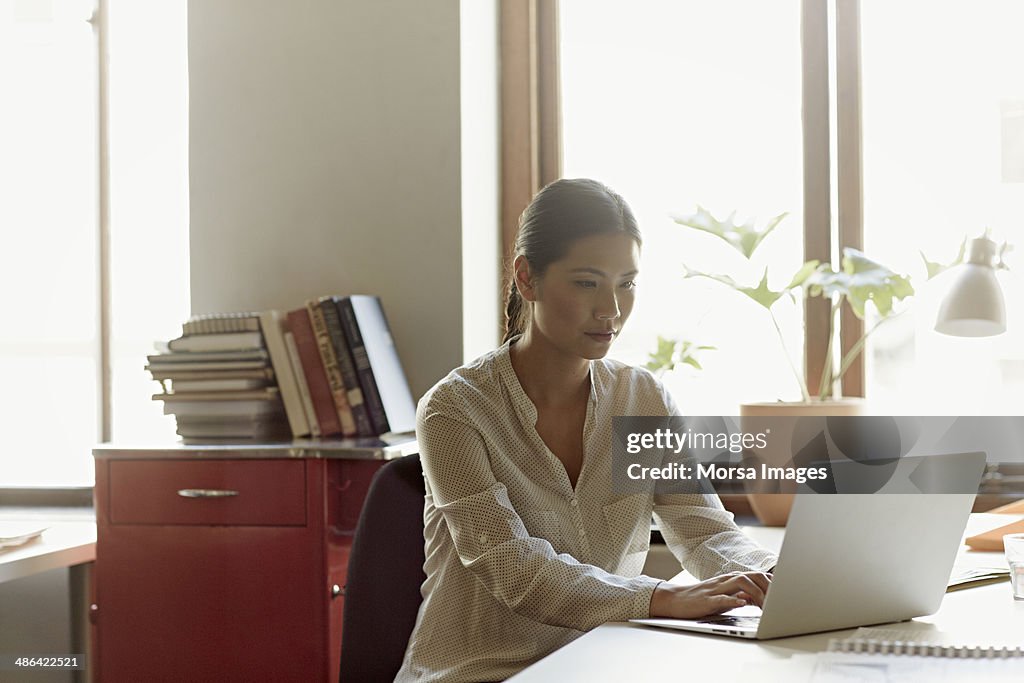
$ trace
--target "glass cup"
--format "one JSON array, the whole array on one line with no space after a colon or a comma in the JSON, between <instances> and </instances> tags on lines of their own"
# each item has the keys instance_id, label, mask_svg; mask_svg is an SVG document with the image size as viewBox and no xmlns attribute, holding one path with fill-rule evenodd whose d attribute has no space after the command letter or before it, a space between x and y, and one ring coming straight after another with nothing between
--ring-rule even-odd
<instances>
[{"instance_id":1,"label":"glass cup","mask_svg":"<svg viewBox=\"0 0 1024 683\"><path fill-rule=\"evenodd\" d=\"M1013 595L1016 600L1024 600L1024 533L1003 535L1004 552L1009 566Z\"/></svg>"}]
</instances>

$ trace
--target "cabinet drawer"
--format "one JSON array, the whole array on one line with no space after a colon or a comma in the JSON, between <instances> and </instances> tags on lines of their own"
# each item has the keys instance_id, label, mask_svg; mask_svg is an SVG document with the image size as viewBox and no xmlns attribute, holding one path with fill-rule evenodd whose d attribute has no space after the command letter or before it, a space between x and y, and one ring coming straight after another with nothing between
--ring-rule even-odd
<instances>
[{"instance_id":1,"label":"cabinet drawer","mask_svg":"<svg viewBox=\"0 0 1024 683\"><path fill-rule=\"evenodd\" d=\"M253 525L302 526L306 524L306 463L301 460L112 460L109 466L109 521L114 524Z\"/></svg>"}]
</instances>

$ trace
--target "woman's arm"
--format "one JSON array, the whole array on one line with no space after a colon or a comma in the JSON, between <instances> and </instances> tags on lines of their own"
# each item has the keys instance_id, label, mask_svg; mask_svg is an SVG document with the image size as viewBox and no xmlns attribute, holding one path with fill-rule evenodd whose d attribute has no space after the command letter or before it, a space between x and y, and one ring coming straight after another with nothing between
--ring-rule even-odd
<instances>
[{"instance_id":1,"label":"woman's arm","mask_svg":"<svg viewBox=\"0 0 1024 683\"><path fill-rule=\"evenodd\" d=\"M777 564L777 556L749 539L734 523L732 513L727 512L716 494L656 494L654 500L654 517L669 548L685 568L698 578L702 579L730 572L767 572Z\"/></svg>"},{"instance_id":2,"label":"woman's arm","mask_svg":"<svg viewBox=\"0 0 1024 683\"><path fill-rule=\"evenodd\" d=\"M703 579L731 572L769 572L777 562L777 556L753 542L735 525L732 513L726 511L720 499L712 490L707 493L666 493L654 495L653 514L669 548L685 568L698 578ZM660 382L651 377L654 391L659 391L667 416L676 416L681 414L672 397Z\"/></svg>"}]
</instances>

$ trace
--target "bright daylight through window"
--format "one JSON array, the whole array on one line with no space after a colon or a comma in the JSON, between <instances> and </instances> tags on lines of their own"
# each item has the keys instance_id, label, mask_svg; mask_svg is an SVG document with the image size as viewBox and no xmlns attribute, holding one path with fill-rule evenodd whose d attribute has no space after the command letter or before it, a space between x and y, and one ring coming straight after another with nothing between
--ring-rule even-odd
<instances>
[{"instance_id":1,"label":"bright daylight through window","mask_svg":"<svg viewBox=\"0 0 1024 683\"><path fill-rule=\"evenodd\" d=\"M188 310L187 243L187 95L185 2L107 0L109 176L105 183L110 201L109 294L105 304L101 289L100 194L100 114L99 19L92 0L1 0L0 5L0 88L7 106L0 107L0 216L4 245L0 253L0 302L7 322L0 331L0 402L5 448L0 460L0 487L91 487L93 479L92 447L104 437L104 421L111 425L106 436L123 440L173 437L173 426L150 398L153 388L142 367L155 339L171 337ZM104 416L101 305L110 317L110 413Z\"/></svg>"},{"instance_id":2,"label":"bright daylight through window","mask_svg":"<svg viewBox=\"0 0 1024 683\"><path fill-rule=\"evenodd\" d=\"M801 93L801 3L797 0L775 2L675 0L626 4L612 0L560 0L564 177L595 176L623 194L641 221L645 244L637 310L614 353L627 362L644 363L660 335L716 348L697 354L702 371L685 365L663 377L683 410L692 414L735 414L739 402L799 399L796 382L766 309L719 283L703 278L683 279L684 268L730 275L754 287L767 269L771 289L784 288L803 260ZM871 258L911 278L917 291L868 339L865 386L872 410L940 414L1020 414L1024 408L1024 294L1020 256L1024 251L1024 68L1017 27L1024 25L1024 4L1010 0L981 3L861 1L861 56L864 250ZM980 236L988 228L997 242L1015 245L998 277L1005 293L1009 331L1000 337L973 339L944 337L933 330L938 303L952 270L928 282L924 260L952 263L963 240ZM675 224L672 215L693 214L700 205L723 221L735 210L738 223L754 217L758 228L789 212L748 263L716 237ZM802 371L803 313L799 302L781 301L774 307L791 361ZM850 164L832 148L831 165ZM874 309L869 305L865 329L874 326Z\"/></svg>"}]
</instances>

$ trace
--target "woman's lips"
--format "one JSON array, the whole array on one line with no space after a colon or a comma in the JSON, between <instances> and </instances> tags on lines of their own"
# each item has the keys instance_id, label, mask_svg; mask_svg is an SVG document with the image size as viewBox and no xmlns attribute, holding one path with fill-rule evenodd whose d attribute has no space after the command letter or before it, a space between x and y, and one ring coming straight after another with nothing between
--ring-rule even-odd
<instances>
[{"instance_id":1,"label":"woman's lips","mask_svg":"<svg viewBox=\"0 0 1024 683\"><path fill-rule=\"evenodd\" d=\"M613 339L616 333L609 331L607 332L587 332L586 335L591 338L597 341L605 343L610 343Z\"/></svg>"}]
</instances>

